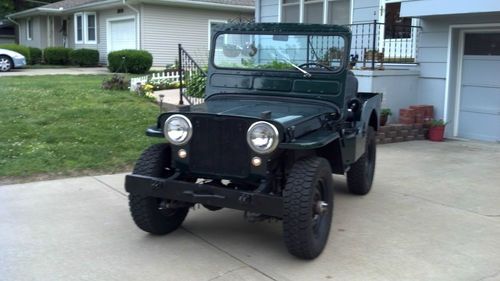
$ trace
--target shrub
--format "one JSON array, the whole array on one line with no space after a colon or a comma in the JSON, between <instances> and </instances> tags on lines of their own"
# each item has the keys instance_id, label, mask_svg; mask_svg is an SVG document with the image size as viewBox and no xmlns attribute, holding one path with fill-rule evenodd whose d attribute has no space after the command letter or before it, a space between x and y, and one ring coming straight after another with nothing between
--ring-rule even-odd
<instances>
[{"instance_id":1,"label":"shrub","mask_svg":"<svg viewBox=\"0 0 500 281\"><path fill-rule=\"evenodd\" d=\"M143 50L121 50L108 53L108 67L111 72L121 72L138 74L142 74L147 72L151 68L153 59L152 55L148 52Z\"/></svg>"},{"instance_id":2,"label":"shrub","mask_svg":"<svg viewBox=\"0 0 500 281\"><path fill-rule=\"evenodd\" d=\"M186 95L194 97L201 98L204 96L206 83L206 76L201 73L195 73L191 75L191 76L186 79Z\"/></svg>"},{"instance_id":3,"label":"shrub","mask_svg":"<svg viewBox=\"0 0 500 281\"><path fill-rule=\"evenodd\" d=\"M78 49L70 51L69 56L69 60L71 64L82 66L97 66L99 61L99 53L97 50L89 49Z\"/></svg>"},{"instance_id":4,"label":"shrub","mask_svg":"<svg viewBox=\"0 0 500 281\"><path fill-rule=\"evenodd\" d=\"M102 85L102 89L111 90L127 90L129 86L130 81L123 76L124 75L119 75L115 74L110 78L103 81Z\"/></svg>"},{"instance_id":5,"label":"shrub","mask_svg":"<svg viewBox=\"0 0 500 281\"><path fill-rule=\"evenodd\" d=\"M69 54L72 49L68 48L58 47L49 47L43 50L44 58L44 59L47 64L56 65L65 65L69 64Z\"/></svg>"},{"instance_id":6,"label":"shrub","mask_svg":"<svg viewBox=\"0 0 500 281\"><path fill-rule=\"evenodd\" d=\"M0 47L1 48L17 52L23 55L26 59L27 63L31 62L30 61L30 49L27 47L21 45L15 44L2 44Z\"/></svg>"},{"instance_id":7,"label":"shrub","mask_svg":"<svg viewBox=\"0 0 500 281\"><path fill-rule=\"evenodd\" d=\"M42 61L42 50L38 48L30 47L29 48L30 57L29 64L33 65L34 64L40 64Z\"/></svg>"}]
</instances>

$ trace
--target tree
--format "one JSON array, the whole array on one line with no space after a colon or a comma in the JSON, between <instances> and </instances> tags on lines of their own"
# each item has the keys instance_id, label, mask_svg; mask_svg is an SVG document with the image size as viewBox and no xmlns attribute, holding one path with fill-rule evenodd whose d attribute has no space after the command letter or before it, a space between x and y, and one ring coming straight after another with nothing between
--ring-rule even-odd
<instances>
[{"instance_id":1,"label":"tree","mask_svg":"<svg viewBox=\"0 0 500 281\"><path fill-rule=\"evenodd\" d=\"M0 0L0 19L4 18L6 15L17 12L33 8L60 1L61 0Z\"/></svg>"}]
</instances>

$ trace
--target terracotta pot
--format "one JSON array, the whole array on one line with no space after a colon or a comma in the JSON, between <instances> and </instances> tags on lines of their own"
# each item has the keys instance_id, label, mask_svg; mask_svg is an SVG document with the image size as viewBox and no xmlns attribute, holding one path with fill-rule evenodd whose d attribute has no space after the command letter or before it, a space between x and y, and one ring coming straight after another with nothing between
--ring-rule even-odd
<instances>
[{"instance_id":1,"label":"terracotta pot","mask_svg":"<svg viewBox=\"0 0 500 281\"><path fill-rule=\"evenodd\" d=\"M434 141L440 142L443 141L445 126L435 126L429 128L429 140Z\"/></svg>"},{"instance_id":2,"label":"terracotta pot","mask_svg":"<svg viewBox=\"0 0 500 281\"><path fill-rule=\"evenodd\" d=\"M388 115L381 115L380 118L380 126L385 126L388 120Z\"/></svg>"}]
</instances>

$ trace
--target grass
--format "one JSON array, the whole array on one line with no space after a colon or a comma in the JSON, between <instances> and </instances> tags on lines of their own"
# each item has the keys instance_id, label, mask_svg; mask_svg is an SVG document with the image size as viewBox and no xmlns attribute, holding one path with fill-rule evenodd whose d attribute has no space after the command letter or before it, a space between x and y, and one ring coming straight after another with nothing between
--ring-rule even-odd
<instances>
[{"instance_id":1,"label":"grass","mask_svg":"<svg viewBox=\"0 0 500 281\"><path fill-rule=\"evenodd\" d=\"M73 175L79 171L95 170L101 172L119 171L131 166L145 147L162 140L145 137L144 132L147 126L155 123L159 108L153 103L128 91L106 91L99 87L106 75L69 76L63 75L52 75L50 76L20 77L4 77L0 79L0 179L11 177L27 177L39 174Z\"/></svg>"}]
</instances>

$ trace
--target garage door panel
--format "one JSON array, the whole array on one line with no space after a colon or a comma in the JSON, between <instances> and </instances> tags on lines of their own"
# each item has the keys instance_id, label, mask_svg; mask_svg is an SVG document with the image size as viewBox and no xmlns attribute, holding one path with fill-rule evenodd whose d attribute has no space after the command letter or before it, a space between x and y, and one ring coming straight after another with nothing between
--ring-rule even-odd
<instances>
[{"instance_id":1,"label":"garage door panel","mask_svg":"<svg viewBox=\"0 0 500 281\"><path fill-rule=\"evenodd\" d=\"M463 85L461 95L461 110L470 111L481 112L493 114L500 114L500 93L498 88L494 87L479 87L473 86Z\"/></svg>"},{"instance_id":2,"label":"garage door panel","mask_svg":"<svg viewBox=\"0 0 500 281\"><path fill-rule=\"evenodd\" d=\"M135 20L133 19L127 19L123 20L116 20L110 21L109 28L108 33L109 31L109 48L108 52L113 51L127 49L136 49L136 43Z\"/></svg>"},{"instance_id":3,"label":"garage door panel","mask_svg":"<svg viewBox=\"0 0 500 281\"><path fill-rule=\"evenodd\" d=\"M483 113L467 112L463 111L461 114L459 126L460 137L474 139L489 141L500 141L500 115L482 114Z\"/></svg>"},{"instance_id":4,"label":"garage door panel","mask_svg":"<svg viewBox=\"0 0 500 281\"><path fill-rule=\"evenodd\" d=\"M489 141L500 141L500 33L485 32L487 33L469 33L465 35L465 43L464 54L462 62L462 75L460 91L460 102L458 126L458 136L461 137Z\"/></svg>"},{"instance_id":5,"label":"garage door panel","mask_svg":"<svg viewBox=\"0 0 500 281\"><path fill-rule=\"evenodd\" d=\"M491 56L473 56L476 57L481 57L481 59L465 56L463 64L463 76L462 83L466 85L475 85L496 86L500 87L499 67L500 63L500 58Z\"/></svg>"}]
</instances>

